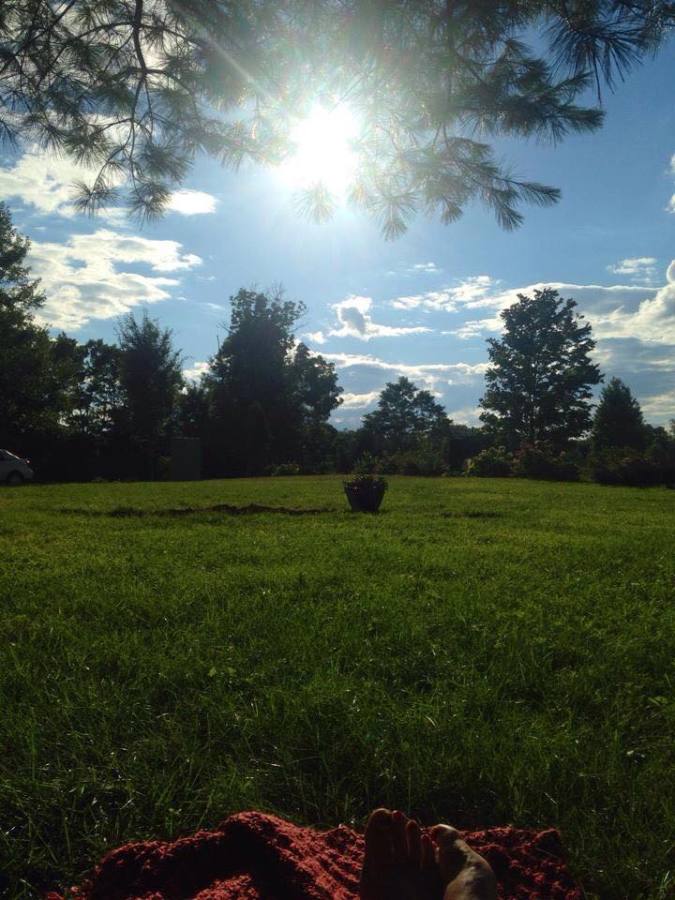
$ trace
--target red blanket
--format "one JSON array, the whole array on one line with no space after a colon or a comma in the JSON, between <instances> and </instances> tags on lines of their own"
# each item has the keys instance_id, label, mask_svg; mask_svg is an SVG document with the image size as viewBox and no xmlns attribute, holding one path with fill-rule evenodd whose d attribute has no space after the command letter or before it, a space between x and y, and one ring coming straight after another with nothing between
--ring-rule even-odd
<instances>
[{"instance_id":1,"label":"red blanket","mask_svg":"<svg viewBox=\"0 0 675 900\"><path fill-rule=\"evenodd\" d=\"M364 848L362 836L344 826L324 832L298 827L275 817L251 811L230 817L213 832L203 832L171 842L142 842L125 845L107 855L94 872L90 881L74 893L81 900L264 900L356 900ZM505 827L463 834L469 844L490 862L499 882L499 900L545 900L581 900L582 894L565 867L558 833L552 829L541 832ZM58 900L53 893L48 900Z\"/></svg>"}]
</instances>

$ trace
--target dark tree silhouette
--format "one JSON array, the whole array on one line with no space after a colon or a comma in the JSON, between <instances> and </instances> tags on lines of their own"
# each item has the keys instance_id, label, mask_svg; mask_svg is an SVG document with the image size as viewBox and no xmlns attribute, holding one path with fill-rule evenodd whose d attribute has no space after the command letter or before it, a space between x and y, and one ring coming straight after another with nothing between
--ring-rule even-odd
<instances>
[{"instance_id":1,"label":"dark tree silhouette","mask_svg":"<svg viewBox=\"0 0 675 900\"><path fill-rule=\"evenodd\" d=\"M187 437L203 437L208 433L210 408L209 395L204 385L200 384L188 384L185 390L181 395L179 403L179 424L181 433Z\"/></svg>"},{"instance_id":2,"label":"dark tree silhouette","mask_svg":"<svg viewBox=\"0 0 675 900\"><path fill-rule=\"evenodd\" d=\"M72 347L65 335L51 341L47 329L36 322L35 314L39 312L45 300L37 280L31 279L29 269L25 263L31 242L13 228L10 212L4 204L0 204L0 446L23 448L28 440L33 445L36 435L54 431L68 406L68 390L74 373Z\"/></svg>"},{"instance_id":3,"label":"dark tree silhouette","mask_svg":"<svg viewBox=\"0 0 675 900\"><path fill-rule=\"evenodd\" d=\"M124 404L120 426L123 432L139 451L149 473L154 474L157 459L169 438L178 409L179 393L183 385L181 352L173 348L171 331L162 327L145 313L139 321L130 313L118 323L119 359L119 378Z\"/></svg>"},{"instance_id":4,"label":"dark tree silhouette","mask_svg":"<svg viewBox=\"0 0 675 900\"><path fill-rule=\"evenodd\" d=\"M534 291L534 297L520 294L517 302L500 313L504 323L504 338L488 340L488 352L491 364L486 374L487 388L480 404L485 411L480 417L490 431L512 448L526 442L535 445L546 441L560 447L585 433L591 424L590 400L592 387L602 380L599 368L589 358L594 346L590 325L582 323L583 317L575 313L576 303L572 299L563 300L555 290L547 288Z\"/></svg>"},{"instance_id":5,"label":"dark tree silhouette","mask_svg":"<svg viewBox=\"0 0 675 900\"><path fill-rule=\"evenodd\" d=\"M361 162L351 197L379 219L387 236L398 235L415 209L428 208L447 222L455 220L474 197L488 205L505 228L518 225L520 202L552 203L559 194L552 187L518 180L495 159L491 147L475 135L533 137L558 141L569 133L598 128L602 113L577 104L588 87L610 84L662 44L675 22L675 4L661 0L459 0L444 2L349 0L343 2L192 0L17 0L0 5L0 131L6 140L38 141L98 166L99 175L79 192L84 206L94 208L114 201L123 182L133 212L156 215L167 202L171 187L183 179L197 154L204 152L235 166L245 159L273 162L287 154L293 124L314 102L350 103L365 123L357 148ZM304 204L324 213L333 205L324 185L317 185Z\"/></svg>"},{"instance_id":6,"label":"dark tree silhouette","mask_svg":"<svg viewBox=\"0 0 675 900\"><path fill-rule=\"evenodd\" d=\"M334 364L328 362L318 354L313 354L305 344L300 341L295 350L292 365L292 376L295 386L296 397L306 424L313 425L326 422L333 410L341 404L340 396L343 390L338 383Z\"/></svg>"},{"instance_id":7,"label":"dark tree silhouette","mask_svg":"<svg viewBox=\"0 0 675 900\"><path fill-rule=\"evenodd\" d=\"M271 295L242 288L230 301L232 309L227 336L210 362L210 369L203 381L210 394L214 440L219 458L217 465L221 472L233 470L242 474L257 474L268 464L280 458L289 459L289 431L295 435L299 426L296 416L292 415L292 387L289 377L289 358L293 343L292 329L305 311L304 305L285 299L280 290Z\"/></svg>"},{"instance_id":8,"label":"dark tree silhouette","mask_svg":"<svg viewBox=\"0 0 675 900\"><path fill-rule=\"evenodd\" d=\"M300 342L297 346L293 355L291 376L294 386L295 402L300 413L302 434L299 460L306 471L319 471L332 467L337 433L336 429L327 423L330 415L342 403L341 396L343 388L339 386L334 364L327 362L322 356L312 353L304 343Z\"/></svg>"},{"instance_id":9,"label":"dark tree silhouette","mask_svg":"<svg viewBox=\"0 0 675 900\"><path fill-rule=\"evenodd\" d=\"M613 377L602 390L599 403L595 412L592 429L592 442L595 449L623 448L644 449L648 440L648 432L639 403L633 396L628 386L620 378Z\"/></svg>"},{"instance_id":10,"label":"dark tree silhouette","mask_svg":"<svg viewBox=\"0 0 675 900\"><path fill-rule=\"evenodd\" d=\"M80 362L78 379L67 420L68 430L81 436L101 441L108 436L120 425L125 398L120 381L120 370L121 356L119 347L108 344L100 339L93 339L80 346Z\"/></svg>"},{"instance_id":11,"label":"dark tree silhouette","mask_svg":"<svg viewBox=\"0 0 675 900\"><path fill-rule=\"evenodd\" d=\"M211 402L213 443L218 447L219 469L252 474L262 471L267 465L297 460L302 454L303 439L325 422L339 402L339 392L334 367L319 356L312 356L302 343L294 349L293 329L305 311L304 304L285 299L281 290L269 294L243 289L231 298L232 310L227 336L210 363L210 369L203 381Z\"/></svg>"},{"instance_id":12,"label":"dark tree silhouette","mask_svg":"<svg viewBox=\"0 0 675 900\"><path fill-rule=\"evenodd\" d=\"M437 402L429 391L419 390L407 377L400 377L397 382L387 383L381 393L375 410L363 417L363 431L371 437L372 448L377 452L392 453L414 449L421 439L444 436L450 423L443 406Z\"/></svg>"}]
</instances>

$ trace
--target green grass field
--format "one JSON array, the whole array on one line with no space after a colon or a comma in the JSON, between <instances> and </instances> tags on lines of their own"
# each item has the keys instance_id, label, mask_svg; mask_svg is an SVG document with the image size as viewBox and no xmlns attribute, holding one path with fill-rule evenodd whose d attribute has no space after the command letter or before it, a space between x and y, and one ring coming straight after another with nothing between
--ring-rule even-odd
<instances>
[{"instance_id":1,"label":"green grass field","mask_svg":"<svg viewBox=\"0 0 675 900\"><path fill-rule=\"evenodd\" d=\"M313 825L356 824L377 804L397 807L428 822L447 820L464 827L500 823L558 826L589 897L662 898L673 896L675 815L674 695L675 493L664 489L638 490L501 480L392 478L380 516L350 514L337 477L173 483L40 486L0 491L0 869L11 896L32 896L43 888L74 883L104 851L131 839L174 836L213 825L233 811L256 807ZM308 516L269 511L238 515L196 509L226 503L321 509ZM181 516L158 512L190 506L196 511ZM146 511L147 515L110 515L121 508Z\"/></svg>"}]
</instances>

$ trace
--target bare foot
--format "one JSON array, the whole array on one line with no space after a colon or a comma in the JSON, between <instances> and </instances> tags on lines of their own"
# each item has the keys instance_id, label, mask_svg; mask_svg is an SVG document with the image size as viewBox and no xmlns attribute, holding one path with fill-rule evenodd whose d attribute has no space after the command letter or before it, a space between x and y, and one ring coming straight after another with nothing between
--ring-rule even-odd
<instances>
[{"instance_id":1,"label":"bare foot","mask_svg":"<svg viewBox=\"0 0 675 900\"><path fill-rule=\"evenodd\" d=\"M491 868L485 860L467 846L453 827L442 825L435 826L429 833L422 832L418 824L401 813L379 808L370 815L365 834L365 857L360 886L360 900L496 900L496 882Z\"/></svg>"},{"instance_id":2,"label":"bare foot","mask_svg":"<svg viewBox=\"0 0 675 900\"><path fill-rule=\"evenodd\" d=\"M496 900L496 880L492 869L486 860L467 845L455 828L447 825L438 825L431 829L431 835L436 847L436 857L443 881L446 885L442 900Z\"/></svg>"}]
</instances>

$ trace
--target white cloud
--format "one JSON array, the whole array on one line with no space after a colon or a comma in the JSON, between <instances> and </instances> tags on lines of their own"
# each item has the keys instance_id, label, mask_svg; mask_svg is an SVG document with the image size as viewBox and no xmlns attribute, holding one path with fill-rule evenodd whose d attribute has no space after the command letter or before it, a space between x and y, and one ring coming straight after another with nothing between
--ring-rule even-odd
<instances>
[{"instance_id":1,"label":"white cloud","mask_svg":"<svg viewBox=\"0 0 675 900\"><path fill-rule=\"evenodd\" d=\"M624 336L627 328L645 326L647 321L647 306L639 319L634 317L640 307L653 302L664 289L631 284L604 285L594 284L560 282L539 282L469 300L464 308L483 308L494 310L495 314L485 317L467 320L457 328L442 333L466 339L502 331L503 323L498 313L517 302L520 294L532 296L535 290L542 290L548 287L556 290L564 297L571 297L577 301L580 311L594 327L599 326L595 336ZM658 339L658 337L648 337L646 332L641 335L647 339ZM668 315L663 311L662 320L667 321ZM662 339L670 341L669 331ZM657 309L651 307L652 317Z\"/></svg>"},{"instance_id":2,"label":"white cloud","mask_svg":"<svg viewBox=\"0 0 675 900\"><path fill-rule=\"evenodd\" d=\"M94 233L72 235L66 243L33 242L29 259L33 273L40 279L48 298L40 316L54 328L79 329L91 319L116 317L137 305L158 302L171 296L169 289L179 284L178 279L121 270L122 265L142 265L157 273L172 273L191 269L202 262L198 255L183 253L181 243L168 240L153 240L102 229Z\"/></svg>"},{"instance_id":3,"label":"white cloud","mask_svg":"<svg viewBox=\"0 0 675 900\"><path fill-rule=\"evenodd\" d=\"M191 367L183 369L183 375L186 380L194 382L199 381L200 377L208 371L209 367L209 363L206 361L195 361Z\"/></svg>"},{"instance_id":4,"label":"white cloud","mask_svg":"<svg viewBox=\"0 0 675 900\"><path fill-rule=\"evenodd\" d=\"M415 309L420 307L428 309L441 310L448 312L456 312L456 305L452 299L450 291L446 289L441 290L426 292L422 294L398 297L388 302L394 309L406 310Z\"/></svg>"},{"instance_id":5,"label":"white cloud","mask_svg":"<svg viewBox=\"0 0 675 900\"><path fill-rule=\"evenodd\" d=\"M376 403L380 393L381 392L377 390L361 393L354 393L346 392L341 395L342 401L340 409L358 409L365 408Z\"/></svg>"},{"instance_id":6,"label":"white cloud","mask_svg":"<svg viewBox=\"0 0 675 900\"><path fill-rule=\"evenodd\" d=\"M338 327L332 329L328 332L328 336L337 337L352 337L367 341L376 337L395 337L429 332L430 328L419 326L410 327L404 326L390 326L374 322L370 313L373 303L372 298L353 295L332 306L338 321Z\"/></svg>"},{"instance_id":7,"label":"white cloud","mask_svg":"<svg viewBox=\"0 0 675 900\"><path fill-rule=\"evenodd\" d=\"M323 332L320 330L313 332L307 332L300 337L306 339L313 343L321 345L325 344L327 339Z\"/></svg>"},{"instance_id":8,"label":"white cloud","mask_svg":"<svg viewBox=\"0 0 675 900\"><path fill-rule=\"evenodd\" d=\"M60 156L54 152L32 147L6 168L0 168L0 199L15 199L31 206L43 214L53 214L68 218L77 215L73 201L75 193L74 184L80 180L90 184L99 172L99 167L80 165L67 156ZM214 213L218 202L215 197L205 192L188 189L181 189L171 194L167 207L171 211L187 216ZM128 218L128 212L122 207L108 207L97 212L97 218L116 226L122 225Z\"/></svg>"},{"instance_id":9,"label":"white cloud","mask_svg":"<svg viewBox=\"0 0 675 900\"><path fill-rule=\"evenodd\" d=\"M328 360L335 363L338 368L347 369L373 370L387 373L389 378L405 376L431 390L440 385L454 384L458 381L466 383L482 377L488 366L487 362L472 364L462 362L446 364L411 364L386 361L374 356L365 354L330 353L322 355Z\"/></svg>"},{"instance_id":10,"label":"white cloud","mask_svg":"<svg viewBox=\"0 0 675 900\"><path fill-rule=\"evenodd\" d=\"M522 287L507 290L467 303L468 308L485 308L501 310L517 302L519 294L532 295L534 291L549 288L556 290L564 297L571 297L577 301L582 310L595 309L613 309L622 304L634 305L648 295L656 292L656 288L631 284L602 285L596 284L582 284L559 281L533 283Z\"/></svg>"},{"instance_id":11,"label":"white cloud","mask_svg":"<svg viewBox=\"0 0 675 900\"><path fill-rule=\"evenodd\" d=\"M442 332L443 334L452 335L464 339L469 339L482 336L489 333L501 333L503 326L503 322L500 315L478 319L467 320L457 329Z\"/></svg>"},{"instance_id":12,"label":"white cloud","mask_svg":"<svg viewBox=\"0 0 675 900\"><path fill-rule=\"evenodd\" d=\"M664 424L668 423L671 419L675 419L675 389L660 394L654 395L643 400L641 404L642 409L645 416L648 421L660 422Z\"/></svg>"},{"instance_id":13,"label":"white cloud","mask_svg":"<svg viewBox=\"0 0 675 900\"><path fill-rule=\"evenodd\" d=\"M657 259L653 257L638 257L624 259L615 264L607 266L607 270L612 273L630 276L632 280L644 280L649 281L655 275Z\"/></svg>"},{"instance_id":14,"label":"white cloud","mask_svg":"<svg viewBox=\"0 0 675 900\"><path fill-rule=\"evenodd\" d=\"M218 200L213 195L200 191L187 189L183 189L172 193L166 209L188 216L215 213Z\"/></svg>"},{"instance_id":15,"label":"white cloud","mask_svg":"<svg viewBox=\"0 0 675 900\"><path fill-rule=\"evenodd\" d=\"M436 275L443 272L442 268L432 261L427 261L411 264L401 264L398 268L387 270L385 274L391 277L395 276L400 278L401 276L410 277L425 275Z\"/></svg>"},{"instance_id":16,"label":"white cloud","mask_svg":"<svg viewBox=\"0 0 675 900\"><path fill-rule=\"evenodd\" d=\"M459 424L473 426L477 426L481 424L479 417L483 410L477 406L468 406L448 412L448 416L454 423Z\"/></svg>"},{"instance_id":17,"label":"white cloud","mask_svg":"<svg viewBox=\"0 0 675 900\"><path fill-rule=\"evenodd\" d=\"M8 168L0 168L0 199L15 198L45 214L55 214L70 218L76 214L73 204L73 184L77 181L89 181L96 176L98 170L79 165L67 157L60 157L54 153L32 148L26 152Z\"/></svg>"},{"instance_id":18,"label":"white cloud","mask_svg":"<svg viewBox=\"0 0 675 900\"><path fill-rule=\"evenodd\" d=\"M472 306L483 300L488 293L499 282L486 275L468 277L455 286L410 296L400 297L390 301L391 306L397 309L411 309L420 307L436 311L455 312L459 306Z\"/></svg>"},{"instance_id":19,"label":"white cloud","mask_svg":"<svg viewBox=\"0 0 675 900\"><path fill-rule=\"evenodd\" d=\"M95 219L98 221L102 221L112 227L118 228L131 227L131 223L127 209L123 207L106 207L100 209L96 212Z\"/></svg>"},{"instance_id":20,"label":"white cloud","mask_svg":"<svg viewBox=\"0 0 675 900\"><path fill-rule=\"evenodd\" d=\"M587 316L593 327L595 336L599 338L628 338L633 337L658 344L675 344L675 259L668 268L666 275L667 283L648 297L640 301L636 309L626 309L623 305L609 311L597 313L590 311Z\"/></svg>"}]
</instances>

